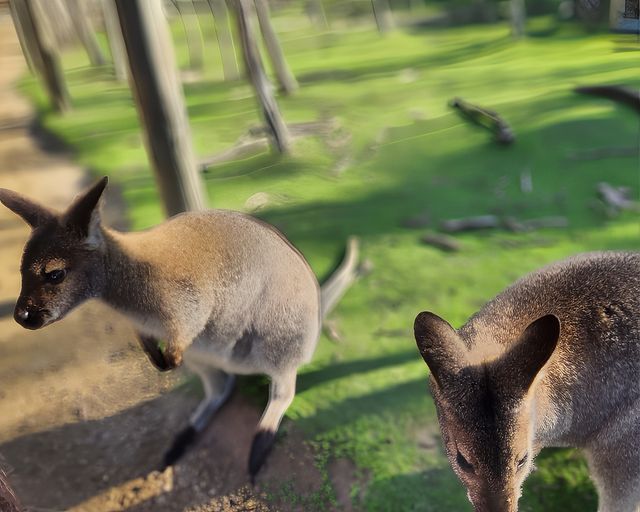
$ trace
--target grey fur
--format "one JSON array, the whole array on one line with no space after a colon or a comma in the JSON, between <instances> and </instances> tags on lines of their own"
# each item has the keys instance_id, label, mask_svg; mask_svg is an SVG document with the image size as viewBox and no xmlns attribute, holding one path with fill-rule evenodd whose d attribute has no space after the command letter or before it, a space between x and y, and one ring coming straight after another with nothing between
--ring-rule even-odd
<instances>
[{"instance_id":1,"label":"grey fur","mask_svg":"<svg viewBox=\"0 0 640 512\"><path fill-rule=\"evenodd\" d=\"M487 304L458 331L443 326L444 321L432 314L421 313L416 320L416 339L421 352L432 371L431 383L443 437L451 465L465 485L476 510L499 511L516 511L521 485L532 467L532 458L545 446L571 446L584 450L598 491L600 512L637 512L640 508L640 339L640 253L605 252L580 255L548 266L519 280Z\"/></svg>"},{"instance_id":2,"label":"grey fur","mask_svg":"<svg viewBox=\"0 0 640 512\"><path fill-rule=\"evenodd\" d=\"M182 360L202 378L207 396L190 422L199 431L229 395L232 381L220 379L219 369L229 374L267 374L272 380L271 398L258 430L275 432L295 392L295 378L298 367L311 359L319 336L322 322L321 290L311 269L300 253L274 228L263 222L238 212L215 210L180 214L149 230L135 233L121 233L103 226L100 221L98 201L106 183L106 177L81 195L66 212L57 215L13 192L0 189L0 201L27 220L34 229L25 249L22 266L23 286L16 308L16 320L27 328L39 328L59 319L86 299L98 298L125 314L138 329L141 344L155 365L162 370L178 366ZM343 265L336 271L342 278L332 280L331 291L322 295L331 307L350 283L345 267L353 267L357 258L357 244L352 240ZM66 277L59 283L47 282L50 269L65 269ZM161 352L153 343L165 339L168 346Z\"/></svg>"}]
</instances>

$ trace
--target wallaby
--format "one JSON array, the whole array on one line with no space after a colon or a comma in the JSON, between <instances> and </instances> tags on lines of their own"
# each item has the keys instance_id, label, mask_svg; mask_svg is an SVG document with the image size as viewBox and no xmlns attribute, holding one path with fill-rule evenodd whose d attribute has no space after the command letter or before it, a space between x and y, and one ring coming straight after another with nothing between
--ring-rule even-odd
<instances>
[{"instance_id":1,"label":"wallaby","mask_svg":"<svg viewBox=\"0 0 640 512\"><path fill-rule=\"evenodd\" d=\"M417 316L414 327L418 348L431 372L430 383L446 452L453 469L466 488L468 497L476 511L501 512L516 511L522 483L533 468L533 459L544 446L574 446L584 451L599 497L599 512L637 512L640 507L640 253L603 252L583 254L548 266L521 279L494 298L457 331L435 314L424 311Z\"/></svg>"},{"instance_id":2,"label":"wallaby","mask_svg":"<svg viewBox=\"0 0 640 512\"><path fill-rule=\"evenodd\" d=\"M323 318L337 302L355 275L358 248L356 239L350 239L344 261L321 289L311 269L301 254L274 227L242 213L216 210L180 214L147 231L124 233L107 228L101 223L99 201L107 182L105 177L76 199L64 213L56 213L12 191L0 189L0 201L24 219L33 228L21 262L22 288L13 315L19 324L30 329L38 329L60 319L86 299L99 298L128 317L137 329L140 342L153 364L162 370L174 368L182 361L201 378L206 396L190 419L190 424L177 438L165 458L166 465L174 463L230 395L236 374L265 374L271 378L269 401L254 438L249 459L249 472L253 479L267 456L282 418L294 396L297 369L311 358L318 340ZM162 349L159 340L167 340Z\"/></svg>"}]
</instances>

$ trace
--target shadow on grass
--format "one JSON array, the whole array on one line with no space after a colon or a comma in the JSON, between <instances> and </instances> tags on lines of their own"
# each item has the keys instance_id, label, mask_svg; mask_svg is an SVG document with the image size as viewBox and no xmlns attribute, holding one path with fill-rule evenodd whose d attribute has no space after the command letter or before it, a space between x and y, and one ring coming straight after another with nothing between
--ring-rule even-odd
<instances>
[{"instance_id":1,"label":"shadow on grass","mask_svg":"<svg viewBox=\"0 0 640 512\"><path fill-rule=\"evenodd\" d=\"M380 357L368 359L360 359L339 363L335 363L323 368L300 374L298 378L297 392L300 393L327 382L349 376L354 374L363 373L380 369L385 367L399 365L415 360L419 357L416 351L406 351L387 355Z\"/></svg>"}]
</instances>

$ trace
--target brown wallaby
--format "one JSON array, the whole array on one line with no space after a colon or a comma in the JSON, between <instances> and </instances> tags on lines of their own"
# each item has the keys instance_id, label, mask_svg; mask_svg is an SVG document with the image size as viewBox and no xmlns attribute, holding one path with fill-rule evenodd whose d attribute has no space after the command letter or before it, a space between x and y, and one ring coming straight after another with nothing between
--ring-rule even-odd
<instances>
[{"instance_id":1,"label":"brown wallaby","mask_svg":"<svg viewBox=\"0 0 640 512\"><path fill-rule=\"evenodd\" d=\"M98 298L125 314L135 325L142 345L151 361L161 370L174 368L182 361L202 378L206 396L192 416L189 427L180 434L165 457L166 465L175 462L229 396L234 382L233 374L266 374L271 378L269 403L260 421L251 449L249 471L253 478L263 463L272 445L280 422L294 396L297 369L312 357L319 335L323 318L336 303L352 280L357 259L357 241L350 240L343 263L321 289L312 271L300 253L272 226L242 213L218 210L180 214L153 228L143 232L121 233L103 226L100 220L99 200L107 183L106 176L76 199L64 213L56 213L14 192L0 189L0 201L24 219L33 228L21 262L22 289L15 308L15 320L28 329L38 329L64 317L71 310L87 299ZM166 340L166 346L161 350L159 340Z\"/></svg>"},{"instance_id":2,"label":"brown wallaby","mask_svg":"<svg viewBox=\"0 0 640 512\"><path fill-rule=\"evenodd\" d=\"M640 505L640 253L602 253L580 255L551 265L522 278L487 304L458 331L434 313L421 312L415 320L415 336L420 352L431 371L430 382L446 451L452 468L466 487L468 496L476 511L516 511L522 483L533 468L533 459L544 446L572 446L584 451L598 492L600 512L637 512Z\"/></svg>"}]
</instances>

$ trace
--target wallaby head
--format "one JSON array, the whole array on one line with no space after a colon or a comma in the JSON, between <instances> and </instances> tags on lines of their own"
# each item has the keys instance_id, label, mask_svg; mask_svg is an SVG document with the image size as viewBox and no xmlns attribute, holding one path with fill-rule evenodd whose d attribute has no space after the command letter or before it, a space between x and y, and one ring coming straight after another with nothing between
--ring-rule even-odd
<instances>
[{"instance_id":1,"label":"wallaby head","mask_svg":"<svg viewBox=\"0 0 640 512\"><path fill-rule=\"evenodd\" d=\"M522 483L531 470L534 455L532 418L535 413L534 390L543 368L555 350L560 332L560 324L557 317L548 315L532 322L506 350L491 353L485 349L496 345L493 339L465 339L443 319L432 313L424 312L417 316L414 327L418 348L431 372L430 381L446 452L453 469L466 488L468 497L476 511L505 512L516 511Z\"/></svg>"},{"instance_id":2,"label":"wallaby head","mask_svg":"<svg viewBox=\"0 0 640 512\"><path fill-rule=\"evenodd\" d=\"M24 219L33 229L25 247L21 263L22 289L15 307L14 318L22 326L29 329L37 329L60 319L73 308L85 300L97 296L104 283L104 243L102 235L98 202L107 182L106 176L76 199L64 213L56 213L12 191L0 188L0 202Z\"/></svg>"}]
</instances>

